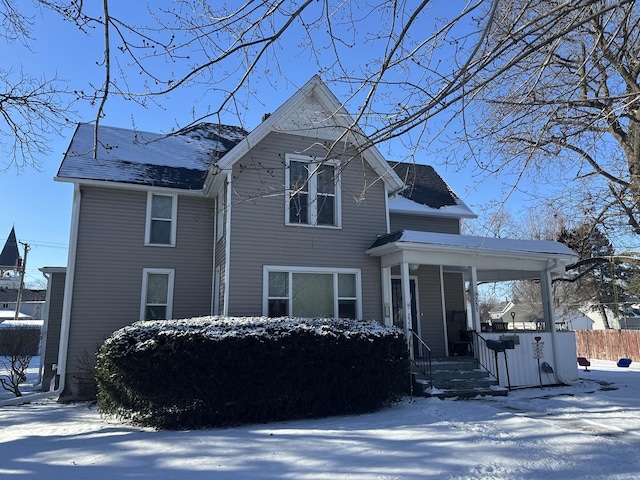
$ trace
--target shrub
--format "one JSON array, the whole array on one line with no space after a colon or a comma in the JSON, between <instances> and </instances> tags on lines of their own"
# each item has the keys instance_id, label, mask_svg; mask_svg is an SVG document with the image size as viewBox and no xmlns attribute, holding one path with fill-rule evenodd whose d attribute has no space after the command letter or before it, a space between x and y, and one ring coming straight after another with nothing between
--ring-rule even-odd
<instances>
[{"instance_id":1,"label":"shrub","mask_svg":"<svg viewBox=\"0 0 640 480\"><path fill-rule=\"evenodd\" d=\"M140 322L116 331L99 350L96 366L98 408L103 412L157 428L194 428L363 412L379 408L402 391L408 377L408 354L404 336L400 331L371 322L324 319L289 319L208 317L183 320Z\"/></svg>"},{"instance_id":2,"label":"shrub","mask_svg":"<svg viewBox=\"0 0 640 480\"><path fill-rule=\"evenodd\" d=\"M40 328L28 327L9 327L0 329L0 370L7 373L0 374L0 385L3 389L12 393L17 397L23 396L19 385L27 380L27 371L32 357L37 355L40 341L41 332Z\"/></svg>"}]
</instances>

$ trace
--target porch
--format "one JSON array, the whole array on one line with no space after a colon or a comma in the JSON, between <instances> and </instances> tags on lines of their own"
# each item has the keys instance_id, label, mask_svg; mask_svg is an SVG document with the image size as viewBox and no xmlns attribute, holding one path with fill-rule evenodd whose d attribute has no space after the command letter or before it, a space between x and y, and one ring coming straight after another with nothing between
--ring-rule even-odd
<instances>
[{"instance_id":1,"label":"porch","mask_svg":"<svg viewBox=\"0 0 640 480\"><path fill-rule=\"evenodd\" d=\"M386 325L395 324L406 331L411 355L414 361L429 355L433 357L471 356L503 387L528 387L555 384L577 380L575 333L556 329L562 322L555 317L551 277L563 274L566 265L576 261L577 255L564 245L557 242L502 239L427 232L400 231L379 238L366 253L380 259L382 271L384 316ZM541 290L543 318L532 324L519 326L503 325L488 328L480 322L478 306L478 283L495 281L538 280Z\"/></svg>"}]
</instances>

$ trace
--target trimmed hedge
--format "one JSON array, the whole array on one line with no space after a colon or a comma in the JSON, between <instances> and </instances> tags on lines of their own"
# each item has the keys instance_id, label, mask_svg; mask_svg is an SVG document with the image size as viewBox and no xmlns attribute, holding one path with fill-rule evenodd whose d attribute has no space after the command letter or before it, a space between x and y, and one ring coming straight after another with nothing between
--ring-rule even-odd
<instances>
[{"instance_id":1,"label":"trimmed hedge","mask_svg":"<svg viewBox=\"0 0 640 480\"><path fill-rule=\"evenodd\" d=\"M195 319L139 322L116 331L102 346L97 356L96 375L98 390L97 400L100 411L148 426L171 429L207 427L364 412L377 409L405 390L409 372L408 350L403 332L376 323L338 319L244 318L205 317Z\"/></svg>"}]
</instances>

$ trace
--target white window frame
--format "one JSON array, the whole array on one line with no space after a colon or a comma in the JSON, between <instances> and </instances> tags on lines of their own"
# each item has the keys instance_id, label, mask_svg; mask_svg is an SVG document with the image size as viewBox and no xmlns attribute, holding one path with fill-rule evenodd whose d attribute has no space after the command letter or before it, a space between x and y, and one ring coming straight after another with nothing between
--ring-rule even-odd
<instances>
[{"instance_id":1,"label":"white window frame","mask_svg":"<svg viewBox=\"0 0 640 480\"><path fill-rule=\"evenodd\" d=\"M166 305L161 304L166 307L166 319L171 319L173 315L173 295L174 291L175 269L144 268L142 278L141 300L140 309L140 320L146 320L147 295L148 279L149 274L163 274L168 275L168 282L167 301Z\"/></svg>"},{"instance_id":2,"label":"white window frame","mask_svg":"<svg viewBox=\"0 0 640 480\"><path fill-rule=\"evenodd\" d=\"M353 299L353 297L338 297L338 274L351 274L356 276L356 319L362 319L362 294L361 273L361 269L351 268L314 267L265 265L263 268L263 316L268 316L269 308L269 272L286 272L288 275L288 309L291 313L291 308L293 285L293 273L326 274L333 274L334 304L334 318L336 318L339 311L338 303L340 299Z\"/></svg>"},{"instance_id":3,"label":"white window frame","mask_svg":"<svg viewBox=\"0 0 640 480\"><path fill-rule=\"evenodd\" d=\"M147 193L146 217L145 226L145 246L175 247L176 243L177 220L178 202L178 195L176 194L151 191ZM162 196L171 197L172 201L172 208L171 219L166 221L171 221L170 242L166 244L162 243L151 243L151 226L153 218L152 217L152 204L154 195L157 196Z\"/></svg>"},{"instance_id":4,"label":"white window frame","mask_svg":"<svg viewBox=\"0 0 640 480\"><path fill-rule=\"evenodd\" d=\"M325 160L319 161L314 157L292 154L285 154L285 160L286 164L285 173L285 225L289 226L338 229L342 228L341 203L341 183L340 162L336 160ZM309 223L290 222L290 202L291 196L296 193L291 189L290 176L290 168L291 162L298 162L310 164L309 172L308 185ZM335 172L335 184L334 225L329 225L317 224L317 208L318 202L317 181L317 168L324 164L334 166Z\"/></svg>"}]
</instances>

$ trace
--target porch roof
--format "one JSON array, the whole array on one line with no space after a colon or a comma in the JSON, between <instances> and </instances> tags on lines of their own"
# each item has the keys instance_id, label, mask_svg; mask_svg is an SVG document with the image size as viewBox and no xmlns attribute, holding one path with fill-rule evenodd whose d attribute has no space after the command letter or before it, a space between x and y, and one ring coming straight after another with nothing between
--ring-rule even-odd
<instances>
[{"instance_id":1,"label":"porch roof","mask_svg":"<svg viewBox=\"0 0 640 480\"><path fill-rule=\"evenodd\" d=\"M437 265L441 265L448 271L463 271L471 267L476 267L478 281L505 281L538 278L542 271L549 270L553 273L560 274L564 273L566 265L573 263L578 260L578 255L562 243L552 241L508 239L428 232L422 232L403 230L379 237L365 253L380 258L383 267L395 266L401 263Z\"/></svg>"}]
</instances>

